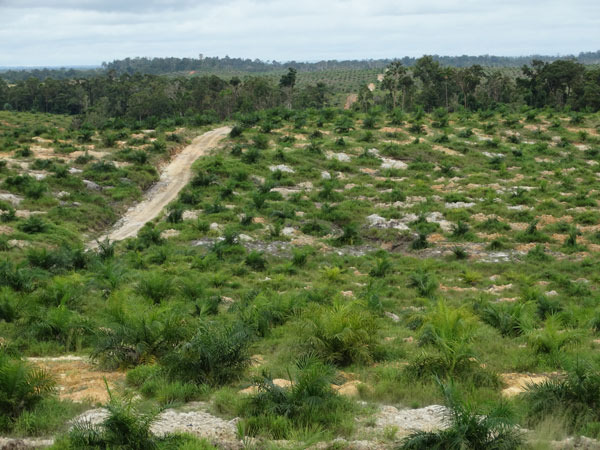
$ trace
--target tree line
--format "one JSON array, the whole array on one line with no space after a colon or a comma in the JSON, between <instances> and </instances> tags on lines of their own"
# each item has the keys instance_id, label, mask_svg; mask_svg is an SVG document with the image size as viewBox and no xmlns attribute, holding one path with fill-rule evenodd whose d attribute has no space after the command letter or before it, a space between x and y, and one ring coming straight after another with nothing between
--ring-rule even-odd
<instances>
[{"instance_id":1,"label":"tree line","mask_svg":"<svg viewBox=\"0 0 600 450\"><path fill-rule=\"evenodd\" d=\"M295 61L283 62L253 59L222 57L205 57L201 55L197 58L177 58L173 57L157 58L140 57L104 62L98 69L50 68L42 68L26 70L0 70L0 77L10 82L23 81L30 77L41 79L52 78L58 79L79 78L87 78L114 71L119 75L140 73L157 75L162 74L187 73L202 74L238 73L253 74L284 71L290 67L300 72L315 72L333 70L360 70L383 69L394 60L390 59L342 60L326 60L315 62L299 62ZM487 68L519 68L525 65L531 66L533 61L553 62L559 60L573 60L586 65L600 65L600 50L595 52L582 52L577 55L556 56L536 55L517 57L486 55L473 56L469 55L451 56L432 55L433 60L439 62L442 66L455 67L469 67L473 65L480 65ZM404 66L411 67L417 64L419 58L411 57L405 57L398 59Z\"/></svg>"},{"instance_id":2,"label":"tree line","mask_svg":"<svg viewBox=\"0 0 600 450\"><path fill-rule=\"evenodd\" d=\"M157 120L168 118L193 118L199 123L219 120L230 117L237 112L251 112L277 107L290 109L321 108L331 105L332 95L330 88L323 83L296 87L297 70L290 67L278 83L264 76L233 77L228 80L214 75L194 77L172 77L137 73L119 75L113 71L89 78L53 79L40 80L32 77L12 84L0 79L0 108L10 110L83 115L89 120L99 123L109 118L119 118L138 121ZM429 55L418 59L413 67L407 67L400 61L394 61L386 68L380 91L372 92L367 86L361 87L355 107L366 111L375 106L408 111L422 108L427 112L442 107L451 110L465 109L469 110L490 109L502 104L523 105L539 108L543 107L568 108L575 110L596 111L600 110L600 68L590 68L571 60L560 60L552 62L534 61L532 65L523 67L521 76L515 79L502 71L486 69L479 65L460 68L446 67Z\"/></svg>"}]
</instances>

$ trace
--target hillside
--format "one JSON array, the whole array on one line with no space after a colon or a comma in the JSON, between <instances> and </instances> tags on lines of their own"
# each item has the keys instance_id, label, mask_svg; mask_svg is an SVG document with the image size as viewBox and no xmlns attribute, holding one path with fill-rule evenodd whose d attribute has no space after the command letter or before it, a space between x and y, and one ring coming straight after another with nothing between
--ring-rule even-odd
<instances>
[{"instance_id":1,"label":"hillside","mask_svg":"<svg viewBox=\"0 0 600 450\"><path fill-rule=\"evenodd\" d=\"M474 407L462 412L464 418L500 414L501 418L480 426L482 448L523 448L526 442L538 448L573 448L575 435L597 438L598 413L593 394L597 390L599 221L597 189L600 154L600 117L596 114L507 108L503 111L412 113L326 109L299 111L276 109L238 115L227 138L194 163L192 179L160 214L134 236L117 242L101 241L98 249L85 251L85 243L105 233L129 207L137 204L165 166L189 141L212 127L161 125L153 129L73 129L67 116L4 112L0 116L3 154L0 325L4 360L22 355L31 365L49 367L59 389L27 410L4 415L0 424L6 436L60 436L53 448L73 448L92 439L120 446L125 435L78 429L67 434L69 419L105 401L101 380L108 372L111 395L138 398L134 411L114 400L109 411L91 410L86 417L98 424L109 414L132 425L136 413L167 407L152 427L153 435L142 425L136 439L166 448L235 448L250 445L262 448L413 448L415 429L430 439L465 429L442 420L449 410L462 411L461 397ZM195 437L161 437L167 432L189 430ZM90 388L91 400L73 394Z\"/></svg>"}]
</instances>

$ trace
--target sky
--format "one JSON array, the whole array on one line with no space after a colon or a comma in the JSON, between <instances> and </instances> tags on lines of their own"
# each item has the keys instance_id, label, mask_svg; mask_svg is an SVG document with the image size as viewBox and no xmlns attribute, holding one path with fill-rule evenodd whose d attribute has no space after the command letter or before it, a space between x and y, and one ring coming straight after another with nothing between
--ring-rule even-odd
<instances>
[{"instance_id":1,"label":"sky","mask_svg":"<svg viewBox=\"0 0 600 450\"><path fill-rule=\"evenodd\" d=\"M592 0L344 0L0 0L0 66L38 66L97 65L104 61L140 56L174 56L179 57L224 56L281 61L313 61L325 59L372 59L435 54L443 55L482 54L517 56L536 54L561 55L600 50L600 1Z\"/></svg>"}]
</instances>

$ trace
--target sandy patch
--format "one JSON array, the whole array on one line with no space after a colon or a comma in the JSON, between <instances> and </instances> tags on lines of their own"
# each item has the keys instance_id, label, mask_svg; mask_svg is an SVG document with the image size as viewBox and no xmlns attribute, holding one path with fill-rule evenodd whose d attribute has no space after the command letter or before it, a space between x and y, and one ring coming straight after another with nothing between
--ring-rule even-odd
<instances>
[{"instance_id":1,"label":"sandy patch","mask_svg":"<svg viewBox=\"0 0 600 450\"><path fill-rule=\"evenodd\" d=\"M106 403L109 399L108 393L106 389L105 379L111 389L112 389L124 381L125 377L125 372L107 372L98 370L95 366L83 358L71 357L63 358L34 358L28 359L31 363L52 373L56 379L59 398L66 399L76 402L84 402L89 401L93 402Z\"/></svg>"},{"instance_id":2,"label":"sandy patch","mask_svg":"<svg viewBox=\"0 0 600 450\"><path fill-rule=\"evenodd\" d=\"M558 373L553 373L548 375L544 374L534 374L512 373L505 373L500 375L503 381L508 386L502 390L502 395L506 397L513 397L526 391L528 385L534 384L540 384L550 379L550 375L555 375Z\"/></svg>"}]
</instances>

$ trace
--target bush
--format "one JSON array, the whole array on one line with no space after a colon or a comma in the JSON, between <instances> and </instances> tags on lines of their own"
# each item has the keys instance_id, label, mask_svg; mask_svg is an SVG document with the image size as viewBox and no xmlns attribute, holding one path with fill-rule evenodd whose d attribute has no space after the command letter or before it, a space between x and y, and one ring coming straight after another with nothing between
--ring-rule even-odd
<instances>
[{"instance_id":1,"label":"bush","mask_svg":"<svg viewBox=\"0 0 600 450\"><path fill-rule=\"evenodd\" d=\"M424 269L420 269L410 274L409 278L408 287L414 288L418 291L419 295L423 297L432 298L437 290L438 286L438 282L434 275L430 272Z\"/></svg>"},{"instance_id":2,"label":"bush","mask_svg":"<svg viewBox=\"0 0 600 450\"><path fill-rule=\"evenodd\" d=\"M3 353L0 353L0 429L9 430L13 421L17 418L24 412L32 409L44 398L53 392L55 384L51 375L45 371L41 369L34 368L28 364L18 359L12 358Z\"/></svg>"},{"instance_id":3,"label":"bush","mask_svg":"<svg viewBox=\"0 0 600 450\"><path fill-rule=\"evenodd\" d=\"M196 334L191 340L180 345L174 350L168 353L161 361L167 372L172 379L199 384L221 385L239 378L250 363L250 357L248 352L249 338L246 329L238 324L233 326L205 323L200 326Z\"/></svg>"},{"instance_id":4,"label":"bush","mask_svg":"<svg viewBox=\"0 0 600 450\"><path fill-rule=\"evenodd\" d=\"M479 309L479 315L484 322L497 329L503 336L516 337L525 333L534 327L535 323L535 305L530 302L520 302L518 303L489 303Z\"/></svg>"},{"instance_id":5,"label":"bush","mask_svg":"<svg viewBox=\"0 0 600 450\"><path fill-rule=\"evenodd\" d=\"M399 450L447 450L451 449L478 450L482 449L491 450L513 450L522 449L523 439L520 432L515 428L511 412L504 403L499 404L491 411L484 415L460 399L452 387L442 386L443 393L448 408L446 414L449 427L439 431L417 431L405 438L400 445Z\"/></svg>"},{"instance_id":6,"label":"bush","mask_svg":"<svg viewBox=\"0 0 600 450\"><path fill-rule=\"evenodd\" d=\"M344 226L342 235L335 239L335 244L340 245L359 245L362 241L358 228L356 224L351 223Z\"/></svg>"},{"instance_id":7,"label":"bush","mask_svg":"<svg viewBox=\"0 0 600 450\"><path fill-rule=\"evenodd\" d=\"M382 278L384 277L393 270L393 266L389 259L385 258L378 258L374 267L369 271L369 276L378 278Z\"/></svg>"},{"instance_id":8,"label":"bush","mask_svg":"<svg viewBox=\"0 0 600 450\"><path fill-rule=\"evenodd\" d=\"M94 425L88 422L79 422L70 430L67 437L70 448L82 448L95 449L120 448L132 450L145 450L156 449L159 441L150 431L151 424L156 418L156 413L146 414L139 413L132 403L111 398L110 402L105 406L109 414L100 425Z\"/></svg>"},{"instance_id":9,"label":"bush","mask_svg":"<svg viewBox=\"0 0 600 450\"><path fill-rule=\"evenodd\" d=\"M47 231L49 227L46 222L36 215L32 215L18 225L18 229L23 232L29 234L43 233Z\"/></svg>"},{"instance_id":10,"label":"bush","mask_svg":"<svg viewBox=\"0 0 600 450\"><path fill-rule=\"evenodd\" d=\"M161 313L155 312L140 314L127 311L120 307L113 309L110 313L108 324L98 329L94 338L94 347L90 356L98 361L107 368L130 367L154 361L163 356L188 337L189 328L183 318L173 313Z\"/></svg>"},{"instance_id":11,"label":"bush","mask_svg":"<svg viewBox=\"0 0 600 450\"><path fill-rule=\"evenodd\" d=\"M245 260L245 264L251 268L256 271L262 271L266 269L267 264L266 260L260 252L253 251L249 253Z\"/></svg>"},{"instance_id":12,"label":"bush","mask_svg":"<svg viewBox=\"0 0 600 450\"><path fill-rule=\"evenodd\" d=\"M274 385L271 377L265 374L258 382L258 393L249 398L245 410L246 418L244 422L247 433L252 436L262 435L272 439L286 439L293 438L295 430L319 429L320 427L335 428L348 418L353 408L351 403L346 399L340 396L332 389L331 384L336 381L334 368L321 362L313 355L308 355L297 360L294 366L292 383L289 388L284 388Z\"/></svg>"},{"instance_id":13,"label":"bush","mask_svg":"<svg viewBox=\"0 0 600 450\"><path fill-rule=\"evenodd\" d=\"M173 284L171 278L161 272L151 272L142 277L138 284L138 290L142 296L153 301L154 303L158 303L169 298L173 292Z\"/></svg>"},{"instance_id":14,"label":"bush","mask_svg":"<svg viewBox=\"0 0 600 450\"><path fill-rule=\"evenodd\" d=\"M589 422L600 422L600 372L593 366L584 362L578 362L576 366L567 371L567 375L555 376L541 383L528 385L526 391L522 395L528 407L528 416L532 422L536 423L549 416L559 416L567 417L569 432L575 432Z\"/></svg>"},{"instance_id":15,"label":"bush","mask_svg":"<svg viewBox=\"0 0 600 450\"><path fill-rule=\"evenodd\" d=\"M418 339L419 345L427 347L429 351L417 357L406 369L407 374L414 378L443 378L454 377L469 378L474 385L496 387L499 383L498 377L480 367L472 352L471 345L475 335L476 323L473 317L464 309L450 309L445 302L440 300L432 311L418 319L421 323Z\"/></svg>"},{"instance_id":16,"label":"bush","mask_svg":"<svg viewBox=\"0 0 600 450\"><path fill-rule=\"evenodd\" d=\"M36 276L34 272L22 265L16 265L6 259L0 262L0 286L6 286L11 288L16 291L30 291L34 289Z\"/></svg>"},{"instance_id":17,"label":"bush","mask_svg":"<svg viewBox=\"0 0 600 450\"><path fill-rule=\"evenodd\" d=\"M531 329L526 335L529 345L536 354L545 354L556 358L560 356L561 350L567 345L579 341L579 335L573 331L560 329L560 319L556 316L552 315L545 321L544 328L540 329Z\"/></svg>"},{"instance_id":18,"label":"bush","mask_svg":"<svg viewBox=\"0 0 600 450\"><path fill-rule=\"evenodd\" d=\"M340 366L346 366L352 364L369 364L381 357L382 351L378 338L378 329L375 318L368 312L364 310L364 306L356 302L336 302L332 306L310 305L303 315L298 324L301 331L299 335L303 347L319 356L326 362Z\"/></svg>"}]
</instances>

